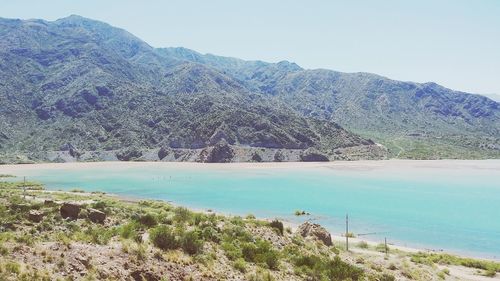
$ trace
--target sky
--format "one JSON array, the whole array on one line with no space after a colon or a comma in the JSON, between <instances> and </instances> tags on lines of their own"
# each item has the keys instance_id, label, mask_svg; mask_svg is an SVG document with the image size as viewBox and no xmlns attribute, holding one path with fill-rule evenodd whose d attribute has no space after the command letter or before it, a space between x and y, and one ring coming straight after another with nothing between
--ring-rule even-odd
<instances>
[{"instance_id":1,"label":"sky","mask_svg":"<svg viewBox=\"0 0 500 281\"><path fill-rule=\"evenodd\" d=\"M397 80L421 82L435 82L455 90L484 94L500 100L500 22L500 0L380 0L376 1L348 0L343 1L323 0L294 1L260 0L243 1L235 0L193 0L171 1L149 0L138 1L126 0L0 0L0 17L28 19L33 18L53 20L75 14L102 21L127 30L154 47L186 47L200 52L252 60L275 62L286 60L294 62L305 68L324 68L347 72L368 72L375 73Z\"/></svg>"}]
</instances>

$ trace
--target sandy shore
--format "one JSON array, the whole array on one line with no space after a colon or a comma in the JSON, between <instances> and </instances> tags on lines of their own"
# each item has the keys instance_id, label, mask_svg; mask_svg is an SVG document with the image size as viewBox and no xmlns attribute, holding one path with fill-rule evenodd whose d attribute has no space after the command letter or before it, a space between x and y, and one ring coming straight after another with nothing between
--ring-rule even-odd
<instances>
[{"instance_id":1,"label":"sandy shore","mask_svg":"<svg viewBox=\"0 0 500 281\"><path fill-rule=\"evenodd\" d=\"M489 170L500 173L500 159L484 160L395 160L372 160L350 161L316 162L277 162L255 163L206 163L184 162L121 162L117 161L101 162L83 162L61 163L26 164L4 165L0 165L0 173L4 174L11 173L15 174L24 171L40 169L70 170L89 169L97 169L101 168L112 169L145 168L150 167L183 168L223 170L260 169L318 169L316 168L360 171L373 170L379 169L397 171L403 169L444 169L460 171L462 169L466 169Z\"/></svg>"}]
</instances>

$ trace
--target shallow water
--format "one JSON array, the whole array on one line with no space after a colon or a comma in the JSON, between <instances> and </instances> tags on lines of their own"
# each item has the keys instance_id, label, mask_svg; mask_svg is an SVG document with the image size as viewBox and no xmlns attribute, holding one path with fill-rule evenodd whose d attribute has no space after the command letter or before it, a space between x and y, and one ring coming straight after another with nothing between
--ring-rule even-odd
<instances>
[{"instance_id":1,"label":"shallow water","mask_svg":"<svg viewBox=\"0 0 500 281\"><path fill-rule=\"evenodd\" d=\"M395 244L415 247L437 249L458 253L498 259L500 254L500 161L478 162L473 165L428 167L424 165L389 165L392 167L356 167L320 166L303 168L282 166L278 168L260 167L219 169L209 165L137 165L118 165L114 167L75 169L47 169L41 168L18 171L17 175L27 175L29 179L42 181L51 189L72 189L76 187L91 191L98 190L125 196L166 200L189 207L242 215L251 213L259 217L276 217L294 222L312 219L325 226L337 236L344 230L345 214L349 213L351 230L357 234L369 234L362 237L372 241L383 241L384 237ZM310 212L311 216L294 217L293 212L300 209Z\"/></svg>"}]
</instances>

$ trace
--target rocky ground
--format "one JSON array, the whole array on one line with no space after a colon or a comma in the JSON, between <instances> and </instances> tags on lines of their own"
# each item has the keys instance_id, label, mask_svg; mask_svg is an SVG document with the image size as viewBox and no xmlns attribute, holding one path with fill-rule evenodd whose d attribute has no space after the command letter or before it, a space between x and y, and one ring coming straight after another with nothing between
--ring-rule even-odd
<instances>
[{"instance_id":1,"label":"rocky ground","mask_svg":"<svg viewBox=\"0 0 500 281\"><path fill-rule=\"evenodd\" d=\"M500 270L500 264L496 263L428 253L413 253L390 248L387 254L381 245L371 245L358 240L347 253L343 243L334 240L322 226L308 222L293 229L276 220L259 220L249 214L246 218L217 215L211 212L198 213L159 201L126 201L100 193L66 192L46 192L38 183L28 183L30 189L24 193L19 184L0 181L0 280L221 280L461 280L499 280L495 273Z\"/></svg>"},{"instance_id":2,"label":"rocky ground","mask_svg":"<svg viewBox=\"0 0 500 281\"><path fill-rule=\"evenodd\" d=\"M41 161L44 162L76 162L80 161L84 162L101 161L153 161L176 162L198 162L219 163L242 162L297 162L304 161L309 162L313 161L316 162L340 160L378 160L387 158L388 152L386 148L377 144L346 147L333 149L328 152L321 152L314 148L306 149L286 149L255 147L244 147L224 143L204 148L196 149L174 148L165 147L156 149L146 149L132 148L124 150L94 151L73 150L71 147L65 150L41 152L35 152L27 154L12 154L4 155L0 154L1 158L4 163L32 163Z\"/></svg>"}]
</instances>

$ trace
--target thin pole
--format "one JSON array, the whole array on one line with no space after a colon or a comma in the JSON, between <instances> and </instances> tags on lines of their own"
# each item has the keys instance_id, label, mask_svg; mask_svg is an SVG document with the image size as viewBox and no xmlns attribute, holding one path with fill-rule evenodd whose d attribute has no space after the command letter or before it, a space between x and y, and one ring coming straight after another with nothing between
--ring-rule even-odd
<instances>
[{"instance_id":1,"label":"thin pole","mask_svg":"<svg viewBox=\"0 0 500 281\"><path fill-rule=\"evenodd\" d=\"M24 175L23 186L23 196L25 200L26 198L26 178Z\"/></svg>"},{"instance_id":2,"label":"thin pole","mask_svg":"<svg viewBox=\"0 0 500 281\"><path fill-rule=\"evenodd\" d=\"M349 251L349 246L348 242L349 244L348 238L349 240L348 229L349 231L348 224L348 214L346 214L346 231L345 235L346 239L346 251Z\"/></svg>"},{"instance_id":3,"label":"thin pole","mask_svg":"<svg viewBox=\"0 0 500 281\"><path fill-rule=\"evenodd\" d=\"M387 239L385 236L384 240L385 238L385 250L386 256L388 254Z\"/></svg>"}]
</instances>

